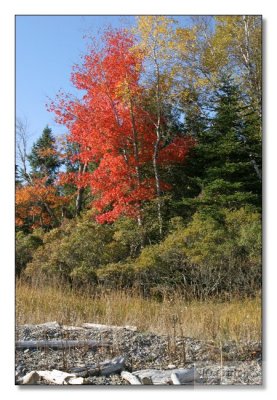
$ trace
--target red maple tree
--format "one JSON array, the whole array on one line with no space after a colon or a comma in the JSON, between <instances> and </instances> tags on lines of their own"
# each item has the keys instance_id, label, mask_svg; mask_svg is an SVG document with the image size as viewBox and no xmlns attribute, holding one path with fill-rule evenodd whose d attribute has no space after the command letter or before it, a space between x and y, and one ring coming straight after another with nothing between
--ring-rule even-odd
<instances>
[{"instance_id":1,"label":"red maple tree","mask_svg":"<svg viewBox=\"0 0 277 400\"><path fill-rule=\"evenodd\" d=\"M71 79L76 88L86 92L80 100L76 100L65 94L59 93L56 100L50 103L49 110L54 111L58 122L66 125L69 131L69 140L79 145L79 161L86 166L92 163L94 167L89 173L87 168L77 174L68 176L71 181L75 179L76 185L80 187L89 186L94 196L93 206L98 212L96 218L100 223L115 221L119 216L124 215L137 218L140 225L142 220L142 202L152 199L156 196L155 184L151 170L151 165L153 157L153 147L156 139L155 128L151 120L151 113L142 106L144 94L140 79L143 69L143 53L134 47L135 41L134 36L125 30L112 31L108 29L103 36L103 45L100 49L90 48L88 53L83 58L81 65L74 66ZM159 165L183 162L191 143L187 138L177 137L167 146L161 141L158 161ZM163 190L169 189L170 185L160 182Z\"/></svg>"}]
</instances>

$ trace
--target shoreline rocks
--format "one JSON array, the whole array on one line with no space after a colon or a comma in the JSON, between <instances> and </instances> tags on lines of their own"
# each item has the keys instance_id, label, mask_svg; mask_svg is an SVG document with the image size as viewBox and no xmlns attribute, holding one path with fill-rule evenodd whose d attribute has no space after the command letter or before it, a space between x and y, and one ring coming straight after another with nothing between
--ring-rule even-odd
<instances>
[{"instance_id":1,"label":"shoreline rocks","mask_svg":"<svg viewBox=\"0 0 277 400\"><path fill-rule=\"evenodd\" d=\"M81 341L83 345L79 347L69 347L56 350L46 346L38 349L33 348L22 350L16 349L15 379L17 384L22 384L22 380L25 375L33 371L49 371L56 370L68 373L77 368L85 369L92 365L102 365L109 360L119 357L123 357L126 371L135 375L136 371L145 370L170 370L169 366L174 367L169 375L178 369L196 369L201 385L262 385L262 370L261 343L257 342L240 343L230 342L223 343L220 347L213 342L196 340L191 338L162 336L149 332L140 332L134 327L118 327L102 326L98 324L84 324L79 327L64 327L55 322L36 325L24 325L16 327L16 341L72 341ZM93 376L87 375L83 380L83 384L94 385L131 385L120 375L120 371L105 375L97 374ZM85 345L86 341L104 342L109 345L92 350ZM37 384L47 384L42 380Z\"/></svg>"}]
</instances>

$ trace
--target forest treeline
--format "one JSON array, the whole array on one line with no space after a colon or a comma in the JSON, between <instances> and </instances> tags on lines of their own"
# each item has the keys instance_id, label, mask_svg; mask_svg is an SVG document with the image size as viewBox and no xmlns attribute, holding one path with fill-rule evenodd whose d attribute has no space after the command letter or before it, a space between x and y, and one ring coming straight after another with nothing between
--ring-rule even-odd
<instances>
[{"instance_id":1,"label":"forest treeline","mask_svg":"<svg viewBox=\"0 0 277 400\"><path fill-rule=\"evenodd\" d=\"M211 296L254 295L261 287L262 130L261 119L261 18L256 16L187 17L184 23L165 16L140 16L132 29L105 29L101 38L90 40L79 65L72 66L71 81L81 94L78 98L61 91L47 103L49 111L55 114L57 122L66 127L67 134L58 137L47 125L28 153L28 131L22 120L17 119L16 132L17 159L16 170L16 275L32 281L50 282L57 279L78 287L136 288L144 294L160 297L177 289L187 298L207 298Z\"/></svg>"}]
</instances>

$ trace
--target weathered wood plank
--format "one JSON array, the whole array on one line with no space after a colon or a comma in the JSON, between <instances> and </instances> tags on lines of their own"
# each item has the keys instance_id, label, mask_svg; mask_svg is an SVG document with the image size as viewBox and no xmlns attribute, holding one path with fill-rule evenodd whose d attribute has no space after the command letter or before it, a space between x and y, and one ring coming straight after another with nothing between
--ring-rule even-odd
<instances>
[{"instance_id":1,"label":"weathered wood plank","mask_svg":"<svg viewBox=\"0 0 277 400\"><path fill-rule=\"evenodd\" d=\"M100 347L107 347L110 345L105 342L98 342L91 340L40 340L34 341L31 340L27 341L16 341L16 349L20 350L21 349L36 349L49 348L57 350L67 349L71 348L82 347L90 349L96 349Z\"/></svg>"}]
</instances>

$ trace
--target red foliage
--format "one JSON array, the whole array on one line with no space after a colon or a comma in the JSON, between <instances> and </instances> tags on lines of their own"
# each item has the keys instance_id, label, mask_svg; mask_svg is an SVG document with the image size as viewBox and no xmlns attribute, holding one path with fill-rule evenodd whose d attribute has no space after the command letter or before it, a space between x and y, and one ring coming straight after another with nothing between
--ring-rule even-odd
<instances>
[{"instance_id":1,"label":"red foliage","mask_svg":"<svg viewBox=\"0 0 277 400\"><path fill-rule=\"evenodd\" d=\"M114 221L122 214L134 217L138 214L142 202L155 197L155 183L146 166L151 166L153 155L153 148L156 138L155 128L148 113L142 108L143 90L139 82L142 71L143 54L134 49L135 39L131 34L124 30L107 31L104 36L104 45L100 50L92 49L83 58L82 64L74 67L71 79L75 87L85 91L82 100L73 100L68 96L62 93L58 95L57 101L50 104L49 110L56 113L57 121L67 126L69 130L69 140L79 144L80 151L78 155L80 162L85 164L93 162L97 167L93 172L64 176L62 180L74 181L78 187L90 186L95 199L92 206L100 212L97 219L101 223ZM171 144L161 149L158 160L160 164L183 162L190 144L185 138L176 138ZM165 191L169 186L164 184Z\"/></svg>"},{"instance_id":2,"label":"red foliage","mask_svg":"<svg viewBox=\"0 0 277 400\"><path fill-rule=\"evenodd\" d=\"M131 164L127 164L122 155L116 156L106 154L102 159L98 167L91 175L90 183L96 198L93 205L100 213L112 205L112 210L107 211L97 217L98 222L111 222L117 219L120 215L124 214L133 217L137 215L141 201L148 200L154 197L155 193L153 184L149 179L145 179L138 183L135 168Z\"/></svg>"},{"instance_id":3,"label":"red foliage","mask_svg":"<svg viewBox=\"0 0 277 400\"><path fill-rule=\"evenodd\" d=\"M164 165L178 163L183 163L187 155L190 148L194 145L194 141L192 138L188 137L181 137L179 136L174 138L172 142L168 145L160 150L158 159L158 163Z\"/></svg>"}]
</instances>

